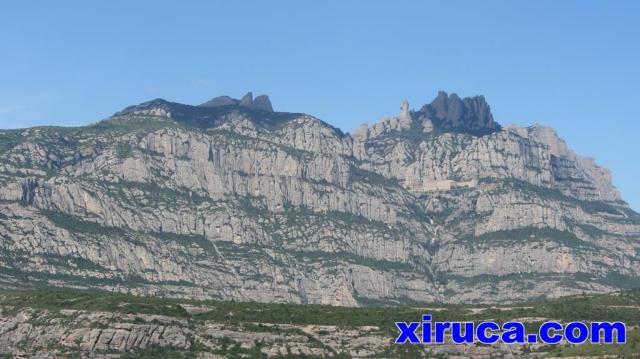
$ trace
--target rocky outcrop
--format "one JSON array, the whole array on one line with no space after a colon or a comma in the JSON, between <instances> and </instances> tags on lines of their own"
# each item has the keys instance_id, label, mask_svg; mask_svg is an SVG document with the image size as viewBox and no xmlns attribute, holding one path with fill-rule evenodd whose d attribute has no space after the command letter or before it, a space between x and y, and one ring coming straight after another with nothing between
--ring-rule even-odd
<instances>
[{"instance_id":1,"label":"rocky outcrop","mask_svg":"<svg viewBox=\"0 0 640 359\"><path fill-rule=\"evenodd\" d=\"M253 102L253 108L259 110L270 112L273 112L273 108L269 98L267 95L260 95L255 98Z\"/></svg>"},{"instance_id":2,"label":"rocky outcrop","mask_svg":"<svg viewBox=\"0 0 640 359\"><path fill-rule=\"evenodd\" d=\"M199 106L204 107L214 107L235 106L239 106L251 109L264 111L269 112L273 112L273 108L269 98L267 95L263 95L257 96L254 100L252 92L247 92L240 100L232 98L228 96L220 96L216 97L211 100L204 103Z\"/></svg>"},{"instance_id":3,"label":"rocky outcrop","mask_svg":"<svg viewBox=\"0 0 640 359\"><path fill-rule=\"evenodd\" d=\"M458 320L478 323L490 315L499 322L516 320L528 323L529 329L548 319L568 322L567 318L548 317L547 311L567 303L537 302L513 306L487 307L421 306L417 307L344 309L319 306L268 305L256 303L202 302L140 298L96 292L91 293L66 291L38 292L1 291L0 296L0 353L15 358L113 358L117 357L156 358L186 357L199 358L230 358L234 357L263 358L301 357L344 358L404 358L408 357L507 358L565 357L563 349L575 350L575 346L562 343L552 346L541 343L521 345L497 343L492 345L472 344L453 344L448 334L445 343L434 345L395 345L392 340L400 333L393 325L394 320L405 320L430 312L443 319L456 315ZM595 307L593 298L570 299L577 309L569 312L575 317L594 320L603 310L618 319L634 309L637 297L626 292L627 307L621 308L614 296L598 298ZM629 325L626 344L615 345L616 353L634 353L637 329Z\"/></svg>"},{"instance_id":4,"label":"rocky outcrop","mask_svg":"<svg viewBox=\"0 0 640 359\"><path fill-rule=\"evenodd\" d=\"M423 106L417 115L424 121L430 121L438 128L444 131L466 132L483 135L498 131L500 130L500 125L495 122L491 113L490 108L483 96L462 99L456 94L449 95L441 90L436 98L430 104Z\"/></svg>"},{"instance_id":5,"label":"rocky outcrop","mask_svg":"<svg viewBox=\"0 0 640 359\"><path fill-rule=\"evenodd\" d=\"M500 128L482 97L463 99L443 94L417 112L404 101L398 114L348 135L310 115L267 111L268 99L249 95L229 106L227 98L216 98L209 105L191 106L158 99L125 109L99 124L80 128L38 128L3 132L0 141L0 281L12 284L84 287L154 295L354 306L372 303L507 301L532 298L587 292L611 291L640 283L639 239L640 219L621 199L607 170L572 152L553 130L541 126Z\"/></svg>"}]
</instances>

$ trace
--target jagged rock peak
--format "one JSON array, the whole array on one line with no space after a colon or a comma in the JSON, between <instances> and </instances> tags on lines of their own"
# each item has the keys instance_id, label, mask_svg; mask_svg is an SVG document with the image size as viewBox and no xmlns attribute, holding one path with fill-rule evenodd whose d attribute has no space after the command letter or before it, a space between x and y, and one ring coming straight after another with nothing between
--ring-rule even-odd
<instances>
[{"instance_id":1,"label":"jagged rock peak","mask_svg":"<svg viewBox=\"0 0 640 359\"><path fill-rule=\"evenodd\" d=\"M234 105L241 106L252 109L273 112L273 108L269 98L267 95L262 95L258 96L254 99L252 92L249 92L240 99L235 99L228 96L220 96L213 98L213 99L202 104L199 106L206 107L217 107Z\"/></svg>"},{"instance_id":2,"label":"jagged rock peak","mask_svg":"<svg viewBox=\"0 0 640 359\"><path fill-rule=\"evenodd\" d=\"M398 116L401 121L410 121L411 119L411 114L409 108L409 102L405 99L401 104L399 116Z\"/></svg>"},{"instance_id":3,"label":"jagged rock peak","mask_svg":"<svg viewBox=\"0 0 640 359\"><path fill-rule=\"evenodd\" d=\"M253 107L253 96L252 92L249 92L243 96L240 100L240 106L251 107L249 108Z\"/></svg>"},{"instance_id":4,"label":"jagged rock peak","mask_svg":"<svg viewBox=\"0 0 640 359\"><path fill-rule=\"evenodd\" d=\"M269 98L267 95L260 95L255 98L253 102L253 107L256 109L266 111L273 112L273 108Z\"/></svg>"},{"instance_id":5,"label":"jagged rock peak","mask_svg":"<svg viewBox=\"0 0 640 359\"><path fill-rule=\"evenodd\" d=\"M466 97L461 99L456 93L449 95L445 91L440 91L437 96L431 103L424 106L419 112L424 120L430 120L435 127L443 131L462 132L466 132L479 135L487 134L499 131L501 127L493 118L490 107L483 96Z\"/></svg>"}]
</instances>

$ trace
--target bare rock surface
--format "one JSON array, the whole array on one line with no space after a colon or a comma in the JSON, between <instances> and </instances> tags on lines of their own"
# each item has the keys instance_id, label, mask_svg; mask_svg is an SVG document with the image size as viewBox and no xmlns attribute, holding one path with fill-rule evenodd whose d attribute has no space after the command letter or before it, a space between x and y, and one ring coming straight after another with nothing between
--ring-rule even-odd
<instances>
[{"instance_id":1,"label":"bare rock surface","mask_svg":"<svg viewBox=\"0 0 640 359\"><path fill-rule=\"evenodd\" d=\"M80 128L43 127L0 132L0 281L11 286L43 285L101 289L138 294L350 306L415 302L504 302L579 293L607 292L640 285L640 216L629 208L611 182L611 174L592 159L576 155L552 129L537 125L525 128L497 125L483 97L465 98L441 93L433 102L414 112L405 101L399 113L349 135L308 114L273 112L269 98L247 94L241 101L222 96L198 107L156 100L128 108L97 124ZM120 338L124 332L116 330L107 335ZM106 345L97 337L93 345Z\"/></svg>"}]
</instances>

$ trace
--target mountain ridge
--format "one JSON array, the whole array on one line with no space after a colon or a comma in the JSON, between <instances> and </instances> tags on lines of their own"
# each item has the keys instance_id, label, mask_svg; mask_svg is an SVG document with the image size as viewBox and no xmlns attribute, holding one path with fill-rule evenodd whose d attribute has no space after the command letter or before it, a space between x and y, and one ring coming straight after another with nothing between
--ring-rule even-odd
<instances>
[{"instance_id":1,"label":"mountain ridge","mask_svg":"<svg viewBox=\"0 0 640 359\"><path fill-rule=\"evenodd\" d=\"M397 114L348 134L310 115L269 111L245 106L254 102L252 95L233 103L211 106L191 106L158 99L131 106L94 125L78 128L36 128L0 132L0 204L4 218L0 217L3 254L0 258L0 280L8 285L92 287L133 293L184 297L343 305L392 304L412 302L473 302L489 297L499 302L591 292L607 292L639 284L640 218L622 199L607 170L571 151L552 129L541 127L503 127L494 121L484 97L464 98L442 93L432 102L413 112L405 101Z\"/></svg>"}]
</instances>

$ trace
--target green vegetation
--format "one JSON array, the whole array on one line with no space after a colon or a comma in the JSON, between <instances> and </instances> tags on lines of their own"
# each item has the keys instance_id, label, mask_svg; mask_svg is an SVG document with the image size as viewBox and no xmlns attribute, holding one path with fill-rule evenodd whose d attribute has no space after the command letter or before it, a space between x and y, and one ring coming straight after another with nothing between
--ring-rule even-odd
<instances>
[{"instance_id":1,"label":"green vegetation","mask_svg":"<svg viewBox=\"0 0 640 359\"><path fill-rule=\"evenodd\" d=\"M602 356L620 358L636 358L640 356L640 329L638 328L627 331L627 344L623 345L608 345L584 343L580 345L570 346L552 347L545 357L593 357Z\"/></svg>"},{"instance_id":2,"label":"green vegetation","mask_svg":"<svg viewBox=\"0 0 640 359\"><path fill-rule=\"evenodd\" d=\"M600 279L596 279L597 282L614 286L618 288L630 289L639 288L640 286L640 278L634 276L628 275L623 274L618 272L610 272L605 277Z\"/></svg>"},{"instance_id":3,"label":"green vegetation","mask_svg":"<svg viewBox=\"0 0 640 359\"><path fill-rule=\"evenodd\" d=\"M24 140L22 134L23 130L4 130L0 132L0 154L3 154L19 144Z\"/></svg>"},{"instance_id":4,"label":"green vegetation","mask_svg":"<svg viewBox=\"0 0 640 359\"><path fill-rule=\"evenodd\" d=\"M107 120L101 121L95 124L77 129L79 129L93 135L120 135L129 133L144 134L151 132L158 129L176 126L171 120L165 118L153 116L133 115L125 115L123 116L115 116Z\"/></svg>"},{"instance_id":5,"label":"green vegetation","mask_svg":"<svg viewBox=\"0 0 640 359\"><path fill-rule=\"evenodd\" d=\"M59 227L75 233L104 234L109 234L122 237L125 235L125 231L119 228L115 227L104 226L98 223L89 221L81 220L77 217L66 214L62 212L46 210L41 209L40 212Z\"/></svg>"},{"instance_id":6,"label":"green vegetation","mask_svg":"<svg viewBox=\"0 0 640 359\"><path fill-rule=\"evenodd\" d=\"M121 141L116 144L116 153L119 158L124 159L131 157L132 157L133 153L133 149L131 144L123 141Z\"/></svg>"},{"instance_id":7,"label":"green vegetation","mask_svg":"<svg viewBox=\"0 0 640 359\"><path fill-rule=\"evenodd\" d=\"M140 276L134 275L125 275L103 278L88 276L85 274L72 274L57 272L56 273L43 271L25 271L20 269L17 265L14 257L14 261L10 261L8 266L0 266L0 276L6 276L15 278L21 287L45 289L50 287L52 282L63 282L70 286L90 287L117 286L131 288L138 287L151 284ZM75 260L79 260L80 264L76 269L93 271L97 264L85 261L78 257L74 257ZM62 267L68 269L72 269L69 265ZM53 257L54 262L58 257ZM50 259L45 257L46 261Z\"/></svg>"},{"instance_id":8,"label":"green vegetation","mask_svg":"<svg viewBox=\"0 0 640 359\"><path fill-rule=\"evenodd\" d=\"M142 297L98 291L76 291L64 290L0 290L0 305L12 307L14 311L21 308L31 308L45 310L55 310L70 309L92 311L118 312L128 314L155 314L176 317L187 317L187 312L174 300L166 300L148 297Z\"/></svg>"},{"instance_id":9,"label":"green vegetation","mask_svg":"<svg viewBox=\"0 0 640 359\"><path fill-rule=\"evenodd\" d=\"M80 257L76 257L67 255L65 256L50 253L45 256L48 263L59 267L70 269L75 269L102 272L106 270L106 269L98 264L84 258Z\"/></svg>"},{"instance_id":10,"label":"green vegetation","mask_svg":"<svg viewBox=\"0 0 640 359\"><path fill-rule=\"evenodd\" d=\"M623 321L631 326L640 324L640 290L616 293L586 296L582 295L549 300L525 302L511 305L461 305L439 304L407 305L396 307L365 307L353 308L317 305L276 304L209 300L202 301L138 296L100 291L80 291L61 289L35 290L18 290L2 289L0 293L0 306L11 307L15 311L21 308L31 308L45 310L73 309L77 310L118 312L129 314L155 314L195 320L210 320L216 322L240 325L248 323L262 323L312 325L333 325L343 327L366 326L393 327L394 322L399 320L414 321L428 308L432 309L433 320L471 320L476 321L490 319L501 321L527 317L552 318L564 321L591 320ZM180 304L188 304L209 307L209 312L189 315ZM485 310L479 311L470 308L481 308Z\"/></svg>"},{"instance_id":11,"label":"green vegetation","mask_svg":"<svg viewBox=\"0 0 640 359\"><path fill-rule=\"evenodd\" d=\"M367 218L363 216L349 212L337 211L315 212L305 206L293 206L289 203L285 203L283 207L284 211L282 215L285 223L287 226L303 224L312 222L318 224L330 222L339 227L344 228L352 228L358 226L369 229L374 228L382 232L390 232L389 226L383 222Z\"/></svg>"},{"instance_id":12,"label":"green vegetation","mask_svg":"<svg viewBox=\"0 0 640 359\"><path fill-rule=\"evenodd\" d=\"M572 229L576 227L589 236L593 238L600 238L606 236L620 236L617 234L605 231L592 225L579 223L575 223L570 220L565 218L566 222Z\"/></svg>"},{"instance_id":13,"label":"green vegetation","mask_svg":"<svg viewBox=\"0 0 640 359\"><path fill-rule=\"evenodd\" d=\"M159 358L172 359L194 359L198 357L196 351L191 349L185 350L180 348L170 347L151 346L146 348L123 353L119 358L124 359L155 359Z\"/></svg>"},{"instance_id":14,"label":"green vegetation","mask_svg":"<svg viewBox=\"0 0 640 359\"><path fill-rule=\"evenodd\" d=\"M156 238L167 241L172 241L178 243L182 245L187 246L195 245L203 249L208 255L212 255L217 259L217 252L212 242L208 240L205 236L201 235L183 235L165 232L160 233L152 233L151 235Z\"/></svg>"},{"instance_id":15,"label":"green vegetation","mask_svg":"<svg viewBox=\"0 0 640 359\"><path fill-rule=\"evenodd\" d=\"M156 183L148 182L142 182L122 181L117 185L122 189L126 189L131 190L136 189L144 192L144 198L155 203L166 203L174 206L182 200L188 204L193 204L198 205L207 201L207 198L193 193L189 196L190 191L187 190L183 191L179 191L175 189L160 186ZM127 193L121 193L121 195L127 195Z\"/></svg>"},{"instance_id":16,"label":"green vegetation","mask_svg":"<svg viewBox=\"0 0 640 359\"><path fill-rule=\"evenodd\" d=\"M629 221L636 223L640 219L640 215L632 210L625 208L619 208L613 204L621 204L617 202L591 201L582 200L563 194L560 190L534 185L530 183L512 178L500 180L500 182L510 187L543 199L547 199L566 203L570 205L579 207L586 212L591 214L600 213L604 213L610 215L608 219L616 220L610 216L625 216L629 218L623 218L617 219L620 221ZM497 180L488 179L484 179L480 182L492 182Z\"/></svg>"},{"instance_id":17,"label":"green vegetation","mask_svg":"<svg viewBox=\"0 0 640 359\"><path fill-rule=\"evenodd\" d=\"M349 180L351 183L356 182L365 182L377 186L385 187L402 188L397 180L388 178L377 173L366 170L360 168L355 166L351 166L349 174Z\"/></svg>"},{"instance_id":18,"label":"green vegetation","mask_svg":"<svg viewBox=\"0 0 640 359\"><path fill-rule=\"evenodd\" d=\"M459 242L469 245L475 246L482 245L508 245L521 244L524 242L539 242L550 241L572 248L594 248L593 244L581 240L569 232L548 228L525 227L513 230L504 230L482 234L482 235L475 237L470 236L460 239Z\"/></svg>"},{"instance_id":19,"label":"green vegetation","mask_svg":"<svg viewBox=\"0 0 640 359\"><path fill-rule=\"evenodd\" d=\"M314 262L321 262L327 265L333 262L345 262L365 266L379 270L387 271L388 270L393 270L405 272L410 272L414 269L410 264L385 260L379 260L372 258L358 256L348 252L335 252L333 253L321 251L293 251L289 253L295 257L302 259L308 259Z\"/></svg>"},{"instance_id":20,"label":"green vegetation","mask_svg":"<svg viewBox=\"0 0 640 359\"><path fill-rule=\"evenodd\" d=\"M638 352L640 345L640 330L636 328L640 322L640 291L635 291L589 296L576 296L544 301L536 301L503 306L475 305L405 305L397 307L373 307L351 308L316 305L271 304L208 300L202 301L135 296L97 291L47 290L6 290L0 290L0 305L3 309L3 315L12 315L26 308L49 312L57 318L56 311L66 309L113 312L138 315L147 314L161 315L185 320L189 323L215 322L237 330L261 333L284 333L307 336L311 346L324 346L317 339L296 328L274 326L265 324L330 325L345 327L376 326L391 338L396 334L394 321L418 321L422 313L431 313L434 321L471 321L494 320L500 322L522 318L552 318L565 322L578 320L587 321L624 321L630 329L627 344L619 345L548 346L541 350L551 356L590 355L609 355L628 356ZM201 351L209 351L227 358L263 358L260 351L262 344L258 340L253 347L243 347L229 338L222 338L215 348L206 348L194 338L190 338L191 344L187 350L171 347L149 347L125 353L123 358L195 358ZM392 346L387 353L389 357L414 358L420 354L420 346ZM197 314L190 314L183 308L184 304L206 307L209 311ZM526 324L528 330L536 330L540 322ZM336 358L348 358L343 354L334 352ZM134 322L142 320L135 316ZM286 354L283 358L294 357Z\"/></svg>"}]
</instances>

